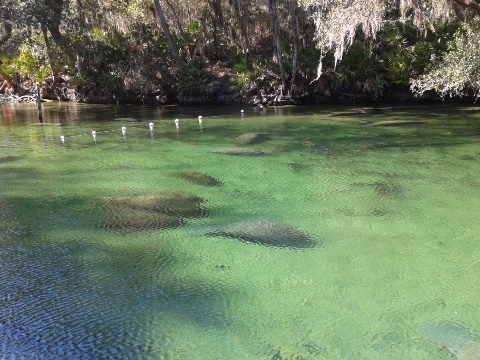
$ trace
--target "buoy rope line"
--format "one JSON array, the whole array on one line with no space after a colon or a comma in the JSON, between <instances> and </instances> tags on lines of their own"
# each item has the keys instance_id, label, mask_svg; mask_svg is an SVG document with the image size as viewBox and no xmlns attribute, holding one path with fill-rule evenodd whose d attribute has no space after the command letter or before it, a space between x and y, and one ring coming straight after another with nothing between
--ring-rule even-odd
<instances>
[{"instance_id":1,"label":"buoy rope line","mask_svg":"<svg viewBox=\"0 0 480 360\"><path fill-rule=\"evenodd\" d=\"M120 129L116 128L117 129L107 130L95 131L95 130L90 133L86 133L74 135L67 135L69 136L61 135L60 137L50 138L50 141L55 141L60 138L61 141L64 145L66 139L76 138L77 137L92 136L94 141L96 142L97 135L101 134L105 134L112 133L120 131L125 139L127 135L127 127L123 125ZM134 125L128 128L138 129L143 128L149 128L151 134L153 135L155 125L152 121L147 125ZM202 128L203 120L203 116L199 115L198 118L198 123L201 129ZM174 123L177 130L179 129L180 125L180 120L175 118ZM244 114L244 110L240 110L242 118Z\"/></svg>"},{"instance_id":2,"label":"buoy rope line","mask_svg":"<svg viewBox=\"0 0 480 360\"><path fill-rule=\"evenodd\" d=\"M123 126L119 129L105 130L95 131L95 130L90 133L85 133L74 135L67 135L69 136L61 135L60 137L50 138L50 141L57 141L59 138L64 145L66 139L70 139L80 137L88 136L92 136L95 142L98 135L119 132L121 132L124 138L126 138L127 134L127 126ZM138 129L149 128L151 134L153 135L154 131L155 123L151 122L147 125L131 125L128 129ZM177 129L179 129L179 119L176 119L174 123ZM199 115L199 124L201 128L203 118Z\"/></svg>"}]
</instances>

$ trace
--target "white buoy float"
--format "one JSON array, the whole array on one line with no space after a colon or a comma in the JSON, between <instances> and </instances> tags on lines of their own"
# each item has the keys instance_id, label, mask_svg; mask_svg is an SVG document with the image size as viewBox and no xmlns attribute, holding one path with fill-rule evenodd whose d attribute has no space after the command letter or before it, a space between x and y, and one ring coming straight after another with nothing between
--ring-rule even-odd
<instances>
[{"instance_id":1,"label":"white buoy float","mask_svg":"<svg viewBox=\"0 0 480 360\"><path fill-rule=\"evenodd\" d=\"M200 115L199 117L198 115L198 121L200 125L202 125L203 119L204 118Z\"/></svg>"},{"instance_id":2,"label":"white buoy float","mask_svg":"<svg viewBox=\"0 0 480 360\"><path fill-rule=\"evenodd\" d=\"M242 110L244 109L240 110L241 114L244 114L244 110Z\"/></svg>"},{"instance_id":3,"label":"white buoy float","mask_svg":"<svg viewBox=\"0 0 480 360\"><path fill-rule=\"evenodd\" d=\"M96 142L96 135L97 135L96 131L92 131L92 136L94 141Z\"/></svg>"},{"instance_id":4,"label":"white buoy float","mask_svg":"<svg viewBox=\"0 0 480 360\"><path fill-rule=\"evenodd\" d=\"M152 122L150 122L149 125L150 132L153 132L154 128L154 123Z\"/></svg>"},{"instance_id":5,"label":"white buoy float","mask_svg":"<svg viewBox=\"0 0 480 360\"><path fill-rule=\"evenodd\" d=\"M123 137L124 136L126 136L126 128L124 125L121 129Z\"/></svg>"},{"instance_id":6,"label":"white buoy float","mask_svg":"<svg viewBox=\"0 0 480 360\"><path fill-rule=\"evenodd\" d=\"M179 119L175 119L175 125L177 129L179 126Z\"/></svg>"},{"instance_id":7,"label":"white buoy float","mask_svg":"<svg viewBox=\"0 0 480 360\"><path fill-rule=\"evenodd\" d=\"M64 143L65 145L65 138L62 134L60 137L60 139L63 145Z\"/></svg>"}]
</instances>

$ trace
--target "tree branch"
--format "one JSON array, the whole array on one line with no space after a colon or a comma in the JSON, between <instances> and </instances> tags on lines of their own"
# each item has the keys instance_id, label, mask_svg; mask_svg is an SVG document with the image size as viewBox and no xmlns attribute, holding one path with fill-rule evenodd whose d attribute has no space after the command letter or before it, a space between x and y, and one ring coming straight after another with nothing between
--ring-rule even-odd
<instances>
[{"instance_id":1,"label":"tree branch","mask_svg":"<svg viewBox=\"0 0 480 360\"><path fill-rule=\"evenodd\" d=\"M478 3L474 0L451 0L453 1L459 5L465 7L467 7L471 9L476 12L476 14L480 16L480 4Z\"/></svg>"}]
</instances>

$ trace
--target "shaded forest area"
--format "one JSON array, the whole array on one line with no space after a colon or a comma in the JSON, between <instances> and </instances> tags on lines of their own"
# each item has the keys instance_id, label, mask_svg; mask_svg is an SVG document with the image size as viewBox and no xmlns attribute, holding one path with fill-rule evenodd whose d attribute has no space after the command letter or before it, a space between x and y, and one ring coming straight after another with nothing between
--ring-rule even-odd
<instances>
[{"instance_id":1,"label":"shaded forest area","mask_svg":"<svg viewBox=\"0 0 480 360\"><path fill-rule=\"evenodd\" d=\"M46 99L91 103L228 104L247 103L254 104L345 103L379 101L435 101L447 98L473 100L480 89L480 48L477 18L480 13L480 4L471 0L390 1L300 0L68 0L3 0L0 11L0 95L5 100L31 100L34 96L36 81L42 85L42 97Z\"/></svg>"}]
</instances>

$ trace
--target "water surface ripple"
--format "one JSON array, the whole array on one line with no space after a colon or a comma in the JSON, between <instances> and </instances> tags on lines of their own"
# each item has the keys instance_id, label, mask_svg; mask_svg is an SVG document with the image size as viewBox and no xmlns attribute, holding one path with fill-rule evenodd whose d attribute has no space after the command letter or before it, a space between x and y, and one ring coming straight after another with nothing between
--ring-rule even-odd
<instances>
[{"instance_id":1,"label":"water surface ripple","mask_svg":"<svg viewBox=\"0 0 480 360\"><path fill-rule=\"evenodd\" d=\"M480 199L480 114L477 107L443 106L439 110L426 107L345 108L297 107L254 109L220 108L195 108L132 106L83 106L76 104L45 104L44 120L53 126L34 126L36 106L1 104L0 119L0 359L477 359L480 347L480 322L478 289L480 265L478 206ZM200 127L198 115L204 116Z\"/></svg>"}]
</instances>

